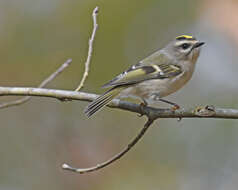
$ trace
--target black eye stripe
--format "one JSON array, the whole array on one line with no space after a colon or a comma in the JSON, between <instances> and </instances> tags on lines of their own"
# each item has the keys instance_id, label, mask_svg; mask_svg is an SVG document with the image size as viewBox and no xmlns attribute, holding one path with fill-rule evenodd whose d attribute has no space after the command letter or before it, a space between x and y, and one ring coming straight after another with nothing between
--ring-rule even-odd
<instances>
[{"instance_id":1,"label":"black eye stripe","mask_svg":"<svg viewBox=\"0 0 238 190\"><path fill-rule=\"evenodd\" d=\"M185 50L189 48L189 47L192 45L188 43L184 43L180 45L181 48Z\"/></svg>"}]
</instances>

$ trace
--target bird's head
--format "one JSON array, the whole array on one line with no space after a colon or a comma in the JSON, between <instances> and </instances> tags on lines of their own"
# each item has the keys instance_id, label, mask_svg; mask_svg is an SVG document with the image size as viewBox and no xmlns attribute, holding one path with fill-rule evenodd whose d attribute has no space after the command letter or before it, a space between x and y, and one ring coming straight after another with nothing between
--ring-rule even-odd
<instances>
[{"instance_id":1,"label":"bird's head","mask_svg":"<svg viewBox=\"0 0 238 190\"><path fill-rule=\"evenodd\" d=\"M205 44L206 43L198 41L195 37L187 35L182 35L177 37L176 38L176 39L171 42L165 47L165 51L167 51L170 56L171 56L178 61L189 61L195 63L199 55L201 48L201 46Z\"/></svg>"}]
</instances>

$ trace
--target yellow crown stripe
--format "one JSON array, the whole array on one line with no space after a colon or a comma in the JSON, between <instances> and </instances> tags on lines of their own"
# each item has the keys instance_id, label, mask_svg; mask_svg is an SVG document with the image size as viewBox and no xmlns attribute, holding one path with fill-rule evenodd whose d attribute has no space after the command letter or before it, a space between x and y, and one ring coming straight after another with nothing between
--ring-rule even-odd
<instances>
[{"instance_id":1,"label":"yellow crown stripe","mask_svg":"<svg viewBox=\"0 0 238 190\"><path fill-rule=\"evenodd\" d=\"M176 38L176 39L183 38L189 39L193 39L193 36L185 35L181 35L177 37Z\"/></svg>"}]
</instances>

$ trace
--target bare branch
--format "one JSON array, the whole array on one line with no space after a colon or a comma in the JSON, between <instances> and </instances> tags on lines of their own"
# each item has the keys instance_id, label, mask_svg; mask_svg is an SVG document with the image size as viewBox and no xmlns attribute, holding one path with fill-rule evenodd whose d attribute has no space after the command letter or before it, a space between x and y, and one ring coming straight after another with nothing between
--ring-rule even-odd
<instances>
[{"instance_id":1,"label":"bare branch","mask_svg":"<svg viewBox=\"0 0 238 190\"><path fill-rule=\"evenodd\" d=\"M135 138L120 152L108 160L102 163L96 165L96 166L88 168L76 168L72 167L67 164L63 164L62 167L63 169L79 173L81 174L95 171L103 168L111 164L122 157L124 155L134 146L135 146L138 141L143 137L145 133L151 125L152 124L154 120L148 119L144 126Z\"/></svg>"},{"instance_id":2,"label":"bare branch","mask_svg":"<svg viewBox=\"0 0 238 190\"><path fill-rule=\"evenodd\" d=\"M43 88L45 86L57 76L65 69L69 66L72 61L72 59L69 59L67 60L53 73L41 83L38 87L39 88Z\"/></svg>"},{"instance_id":3,"label":"bare branch","mask_svg":"<svg viewBox=\"0 0 238 190\"><path fill-rule=\"evenodd\" d=\"M114 108L133 112L145 115L152 119L163 118L213 118L234 119L238 119L238 109L231 109L217 108L213 106L207 106L199 107L188 109L179 109L174 111L170 109L164 109L149 107L143 107L143 110L140 105L125 101L120 100L115 98L108 106ZM99 95L89 93L72 91L65 90L61 90L37 88L12 87L0 87L0 96L30 96L49 97L59 99L67 99L85 101L89 102L95 100Z\"/></svg>"},{"instance_id":4,"label":"bare branch","mask_svg":"<svg viewBox=\"0 0 238 190\"><path fill-rule=\"evenodd\" d=\"M85 173L94 171L105 167L111 164L122 157L124 155L141 139L153 121L159 118L213 118L234 119L238 119L238 109L228 109L216 108L213 106L200 106L193 109L180 109L174 111L170 109L164 109L148 107L141 107L140 105L117 99L114 99L108 106L113 108L117 108L141 114L142 115L146 115L149 119L140 132L132 142L124 149L118 154L106 161L93 167L87 168L75 168L65 164L61 165L63 169L79 173ZM59 90L50 89L34 88L29 88L7 87L0 87L0 96L9 96L13 95L26 96L33 96L48 97L60 99L65 99L85 101L92 101L98 97L98 95L94 94L73 91Z\"/></svg>"},{"instance_id":5,"label":"bare branch","mask_svg":"<svg viewBox=\"0 0 238 190\"><path fill-rule=\"evenodd\" d=\"M61 65L58 69L42 82L38 87L38 88L42 88L48 84L50 82L57 76L65 69L69 66L72 61L72 59L69 59ZM15 106L25 103L31 99L31 98L32 97L28 96L17 100L8 102L3 102L5 103L0 104L0 109L9 107L14 106Z\"/></svg>"},{"instance_id":6,"label":"bare branch","mask_svg":"<svg viewBox=\"0 0 238 190\"><path fill-rule=\"evenodd\" d=\"M79 91L83 88L85 81L87 78L89 73L90 63L92 55L93 49L93 42L95 38L96 33L98 26L97 21L97 17L99 9L99 7L96 7L93 11L92 15L93 21L93 30L90 38L88 44L89 42L88 52L87 61L86 59L85 66L85 70L82 78L79 85L76 89L75 91Z\"/></svg>"},{"instance_id":7,"label":"bare branch","mask_svg":"<svg viewBox=\"0 0 238 190\"><path fill-rule=\"evenodd\" d=\"M163 118L213 118L234 119L238 119L238 109L228 109L216 108L213 106L204 106L196 107L192 109L177 109L179 110L166 109L154 108L146 106L143 107L137 104L132 103L124 101L118 99L114 99L108 106L112 108L117 108L119 109L137 113L141 115L146 115L148 119L144 126L134 139L120 152L111 158L106 161L89 168L76 168L72 167L67 164L62 164L62 169L67 170L82 174L99 170L113 163L118 160L122 157L134 147L144 135L145 133L156 119ZM42 88L51 81L67 67L71 63L71 59L68 60L59 68L39 85L38 88L31 88L9 87L0 87L0 96L27 96L23 98L15 101L0 104L0 108L4 108L8 107L22 104L30 100L31 96L48 97L55 98L61 100L70 100L91 101L95 100L99 95L89 93L79 92L83 87L89 73L91 59L93 51L93 44L98 26L97 21L97 17L99 8L97 6L93 11L92 15L93 21L93 30L90 38L88 44L88 53L87 58L85 64L85 68L84 73L79 85L75 91L71 91L50 89L44 89Z\"/></svg>"}]
</instances>

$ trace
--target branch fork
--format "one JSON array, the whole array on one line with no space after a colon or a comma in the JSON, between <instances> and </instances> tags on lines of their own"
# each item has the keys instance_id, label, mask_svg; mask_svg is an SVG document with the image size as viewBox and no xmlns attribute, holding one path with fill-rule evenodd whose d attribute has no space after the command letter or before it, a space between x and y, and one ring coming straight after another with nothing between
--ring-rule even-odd
<instances>
[{"instance_id":1,"label":"branch fork","mask_svg":"<svg viewBox=\"0 0 238 190\"><path fill-rule=\"evenodd\" d=\"M86 168L76 168L71 166L66 163L62 165L62 169L82 174L92 172L103 168L111 164L122 157L136 145L146 132L153 123L156 120L160 118L179 118L177 119L186 118L213 118L234 119L238 119L238 109L230 109L216 108L213 106L200 106L193 109L180 109L176 110L155 108L147 106L143 106L129 102L116 99L114 99L107 107L115 108L128 111L147 116L147 121L143 127L133 140L120 152L111 158L104 162L92 167ZM73 91L59 90L51 89L47 89L43 88L67 67L73 60L69 59L59 68L46 79L36 88L5 87L0 87L0 96L27 96L23 98L16 101L0 104L0 109L8 107L22 104L30 100L31 96L49 97L58 99L62 101L74 100L87 101L92 101L96 99L99 95L82 92L80 91L83 87L89 73L89 68L93 50L93 44L98 26L97 21L97 17L99 9L97 6L93 11L92 15L93 21L93 30L90 38L88 44L89 45L87 58L85 64L85 70L82 78L78 87Z\"/></svg>"}]
</instances>

